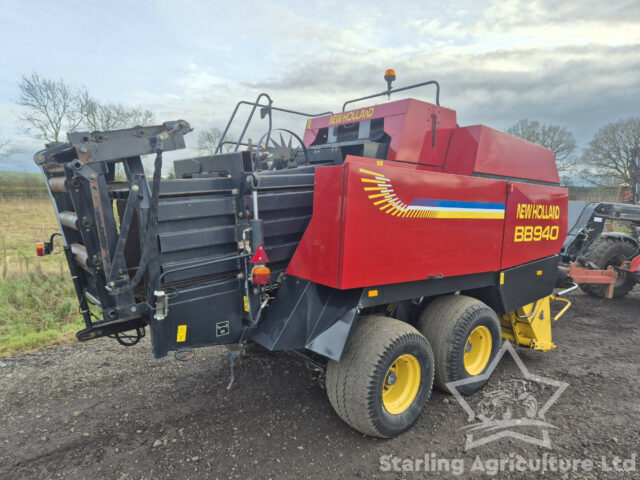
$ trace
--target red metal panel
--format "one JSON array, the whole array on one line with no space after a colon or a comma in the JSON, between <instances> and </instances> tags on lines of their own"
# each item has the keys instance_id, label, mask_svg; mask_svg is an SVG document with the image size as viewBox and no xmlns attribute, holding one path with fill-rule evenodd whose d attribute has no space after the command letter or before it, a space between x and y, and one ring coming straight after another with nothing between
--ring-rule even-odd
<instances>
[{"instance_id":1,"label":"red metal panel","mask_svg":"<svg viewBox=\"0 0 640 480\"><path fill-rule=\"evenodd\" d=\"M499 210L488 212L472 206L504 205L506 193L506 181L467 177L418 170L414 168L398 168L398 164L348 156L345 165L345 198L341 245L342 249L339 288L344 289L425 279L431 276L451 276L498 270L504 222ZM389 185L401 203L400 210L387 207L383 203L375 204L385 197L371 197L387 190L364 190L379 185L366 180L377 178L389 179L380 185ZM448 205L469 205L465 207L420 207L428 210L410 210L420 205L435 204L439 202ZM437 212L428 208L444 208Z\"/></svg>"},{"instance_id":2,"label":"red metal panel","mask_svg":"<svg viewBox=\"0 0 640 480\"><path fill-rule=\"evenodd\" d=\"M446 157L444 171L450 173L469 176L473 173L482 129L481 125L468 127L458 128L452 132L450 144Z\"/></svg>"},{"instance_id":3,"label":"red metal panel","mask_svg":"<svg viewBox=\"0 0 640 480\"><path fill-rule=\"evenodd\" d=\"M315 172L313 214L311 220L287 268L286 273L302 278L308 279L320 284L337 287L340 250L340 236L342 219L344 166L318 167Z\"/></svg>"},{"instance_id":4,"label":"red metal panel","mask_svg":"<svg viewBox=\"0 0 640 480\"><path fill-rule=\"evenodd\" d=\"M370 106L309 120L305 129L304 143L311 146L320 128L380 118L384 118L384 130L391 137L387 159L445 168L446 172L464 175L478 174L518 178L559 184L559 178L553 154L550 150L482 125L456 128L456 111L413 99L407 99L374 106ZM433 145L433 124L437 117L436 141Z\"/></svg>"},{"instance_id":5,"label":"red metal panel","mask_svg":"<svg viewBox=\"0 0 640 480\"><path fill-rule=\"evenodd\" d=\"M410 100L405 114L392 117L385 117L384 131L391 137L388 159L440 167L443 166L451 132L456 126L456 116L455 111L427 103L414 100ZM436 122L436 143L433 142L434 122Z\"/></svg>"},{"instance_id":6,"label":"red metal panel","mask_svg":"<svg viewBox=\"0 0 640 480\"><path fill-rule=\"evenodd\" d=\"M417 165L348 156L343 167L319 167L316 171L313 217L288 268L287 273L329 286L345 289L426 279L430 276L451 276L499 270L504 220L504 206L506 195L506 181L467 177L419 170ZM389 189L400 203L386 206ZM434 206L439 202L445 207Z\"/></svg>"},{"instance_id":7,"label":"red metal panel","mask_svg":"<svg viewBox=\"0 0 640 480\"><path fill-rule=\"evenodd\" d=\"M407 99L343 112L332 115L308 120L303 141L308 146L314 142L320 128L323 128L366 120L384 118L384 131L391 137L389 149L388 159L434 166L442 167L448 146L451 133L456 126L456 115L455 111L442 107L413 99ZM436 141L433 145L433 124L436 119Z\"/></svg>"},{"instance_id":8,"label":"red metal panel","mask_svg":"<svg viewBox=\"0 0 640 480\"><path fill-rule=\"evenodd\" d=\"M481 125L456 129L453 133L445 165L445 171L463 175L469 175L473 173L527 179L559 184L559 177L552 151L548 149Z\"/></svg>"},{"instance_id":9,"label":"red metal panel","mask_svg":"<svg viewBox=\"0 0 640 480\"><path fill-rule=\"evenodd\" d=\"M483 126L481 140L475 167L475 172L495 175L509 176L553 183L559 183L559 178L552 150L534 144L493 129Z\"/></svg>"},{"instance_id":10,"label":"red metal panel","mask_svg":"<svg viewBox=\"0 0 640 480\"><path fill-rule=\"evenodd\" d=\"M623 269L629 270L630 272L639 273L640 273L640 256L638 256L634 258L629 263L628 268L624 268L625 264L623 262Z\"/></svg>"},{"instance_id":11,"label":"red metal panel","mask_svg":"<svg viewBox=\"0 0 640 480\"><path fill-rule=\"evenodd\" d=\"M501 268L504 269L559 253L567 234L568 190L563 188L513 182L509 184L506 212L504 244L503 248Z\"/></svg>"},{"instance_id":12,"label":"red metal panel","mask_svg":"<svg viewBox=\"0 0 640 480\"><path fill-rule=\"evenodd\" d=\"M342 125L359 121L391 117L405 114L410 102L416 102L416 100L406 99L374 106L368 106L355 109L330 115L314 118L307 121L303 142L308 146L312 144L316 137L319 129L331 126Z\"/></svg>"}]
</instances>

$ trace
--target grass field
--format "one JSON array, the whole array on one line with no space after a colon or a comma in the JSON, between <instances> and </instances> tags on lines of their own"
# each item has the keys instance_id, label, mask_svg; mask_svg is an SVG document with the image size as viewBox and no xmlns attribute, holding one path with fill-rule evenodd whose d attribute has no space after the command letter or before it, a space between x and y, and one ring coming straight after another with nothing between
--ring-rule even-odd
<instances>
[{"instance_id":1,"label":"grass field","mask_svg":"<svg viewBox=\"0 0 640 480\"><path fill-rule=\"evenodd\" d=\"M38 198L43 199L48 198L47 193L42 175L38 173L8 172L0 172L0 201L9 198L34 199Z\"/></svg>"},{"instance_id":2,"label":"grass field","mask_svg":"<svg viewBox=\"0 0 640 480\"><path fill-rule=\"evenodd\" d=\"M84 327L79 314L74 291L61 247L57 244L53 254L46 257L36 257L35 244L43 239L43 229L48 234L58 230L52 207L41 179L38 186L38 177L22 174L9 174L1 173L0 178L0 263L0 356L39 348L51 344L72 341L74 332Z\"/></svg>"}]
</instances>

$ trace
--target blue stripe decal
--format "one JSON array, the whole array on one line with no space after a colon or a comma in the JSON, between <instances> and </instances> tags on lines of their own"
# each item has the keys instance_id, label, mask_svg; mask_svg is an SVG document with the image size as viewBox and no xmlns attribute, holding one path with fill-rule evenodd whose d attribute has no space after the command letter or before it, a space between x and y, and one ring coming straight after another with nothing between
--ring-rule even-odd
<instances>
[{"instance_id":1,"label":"blue stripe decal","mask_svg":"<svg viewBox=\"0 0 640 480\"><path fill-rule=\"evenodd\" d=\"M431 199L414 199L410 206L429 207L436 207L459 208L471 208L486 209L505 210L505 204L503 203L479 202L463 201L437 200Z\"/></svg>"}]
</instances>

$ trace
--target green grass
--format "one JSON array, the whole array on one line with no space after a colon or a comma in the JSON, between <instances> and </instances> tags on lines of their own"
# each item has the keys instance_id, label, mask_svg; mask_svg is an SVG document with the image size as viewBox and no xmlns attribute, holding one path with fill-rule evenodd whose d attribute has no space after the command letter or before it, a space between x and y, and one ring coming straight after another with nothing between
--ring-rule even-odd
<instances>
[{"instance_id":1,"label":"green grass","mask_svg":"<svg viewBox=\"0 0 640 480\"><path fill-rule=\"evenodd\" d=\"M53 254L45 257L36 257L35 244L43 239L43 230L47 236L58 229L50 199L30 194L23 179L35 176L27 174L13 174L1 173L0 179L11 177L18 179L12 185L11 196L5 189L7 182L0 184L0 356L38 349L53 344L74 341L74 332L84 327L72 283L60 244L58 239ZM16 189L21 183L23 190Z\"/></svg>"},{"instance_id":2,"label":"green grass","mask_svg":"<svg viewBox=\"0 0 640 480\"><path fill-rule=\"evenodd\" d=\"M57 343L72 341L74 332L85 327L78 312L78 307L72 283L68 275L44 273L36 270L21 276L0 280L0 356L31 350Z\"/></svg>"}]
</instances>

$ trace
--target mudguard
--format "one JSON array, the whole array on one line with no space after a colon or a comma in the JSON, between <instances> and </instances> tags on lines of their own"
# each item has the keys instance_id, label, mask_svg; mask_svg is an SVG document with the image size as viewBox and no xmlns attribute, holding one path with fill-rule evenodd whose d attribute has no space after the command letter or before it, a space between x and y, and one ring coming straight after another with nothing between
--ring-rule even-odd
<instances>
[{"instance_id":1,"label":"mudguard","mask_svg":"<svg viewBox=\"0 0 640 480\"><path fill-rule=\"evenodd\" d=\"M363 289L340 290L314 283L308 280L286 275L276 297L260 322L248 338L270 350L284 350L305 348L336 361L340 360L358 312Z\"/></svg>"}]
</instances>

